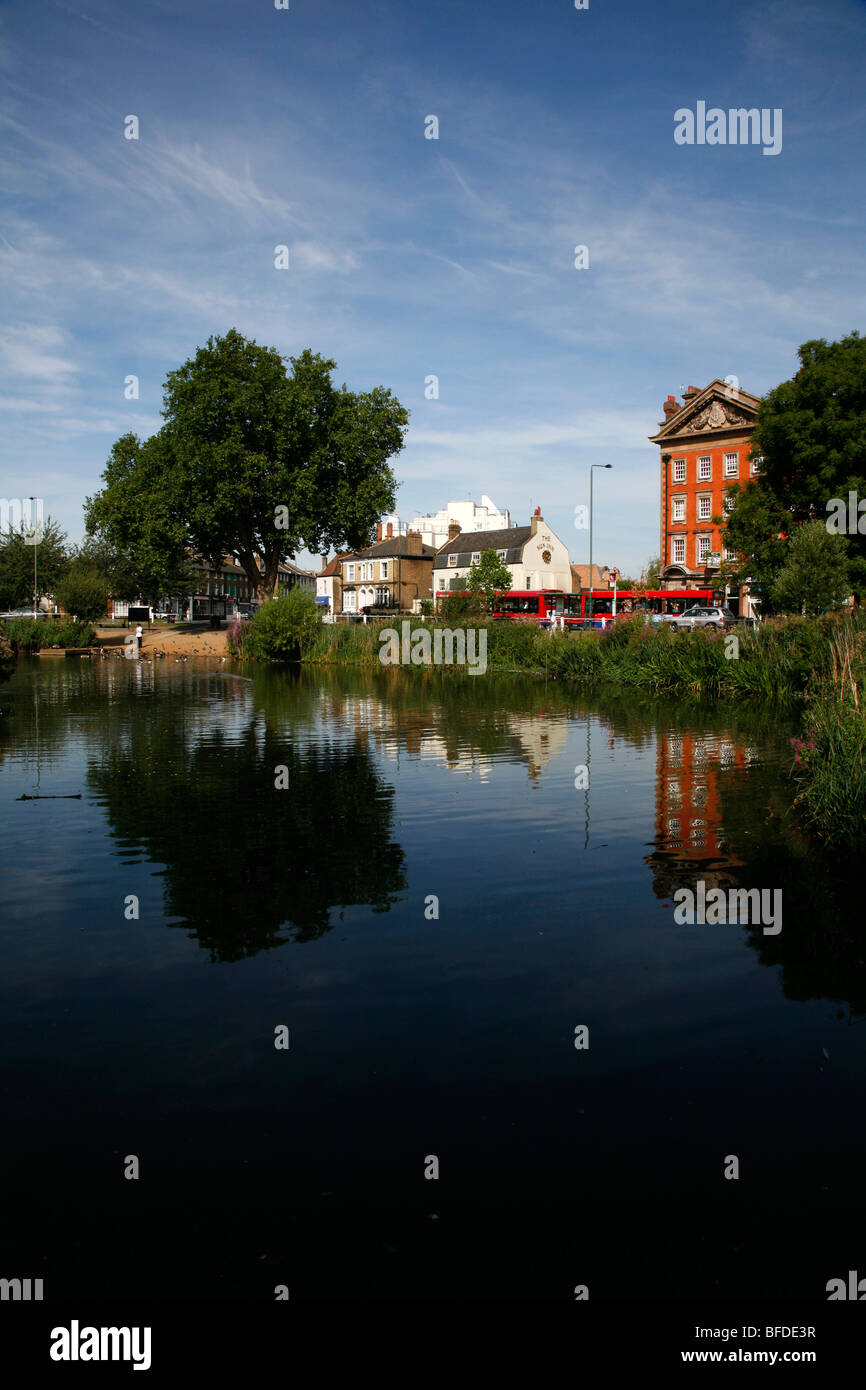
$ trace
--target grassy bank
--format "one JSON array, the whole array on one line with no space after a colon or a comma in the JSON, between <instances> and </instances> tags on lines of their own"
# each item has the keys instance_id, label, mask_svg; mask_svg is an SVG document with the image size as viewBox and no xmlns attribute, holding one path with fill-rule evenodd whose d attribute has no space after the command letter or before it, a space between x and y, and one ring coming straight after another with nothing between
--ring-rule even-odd
<instances>
[{"instance_id":1,"label":"grassy bank","mask_svg":"<svg viewBox=\"0 0 866 1390\"><path fill-rule=\"evenodd\" d=\"M793 700L803 696L816 681L830 678L832 667L832 638L839 630L848 630L854 644L863 642L866 624L859 614L853 618L833 618L773 620L756 629L735 633L736 642L724 633L680 632L645 625L640 618L621 623L605 633L550 634L534 626L514 624L487 624L487 669L492 672L525 672L553 678L696 696ZM321 626L304 647L304 662L380 667L381 631L394 622L381 624ZM432 633L436 625L413 618L410 631L426 628ZM461 623L465 630L486 625ZM409 672L423 668L409 665Z\"/></svg>"}]
</instances>

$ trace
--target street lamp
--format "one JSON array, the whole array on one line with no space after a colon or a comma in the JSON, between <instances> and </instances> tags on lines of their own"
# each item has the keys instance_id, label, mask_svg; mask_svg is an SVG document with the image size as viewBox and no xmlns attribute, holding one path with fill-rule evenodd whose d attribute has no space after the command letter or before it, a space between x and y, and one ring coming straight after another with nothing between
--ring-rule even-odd
<instances>
[{"instance_id":1,"label":"street lamp","mask_svg":"<svg viewBox=\"0 0 866 1390\"><path fill-rule=\"evenodd\" d=\"M612 469L612 464L592 464L590 468L590 495L589 518L589 608L588 615L591 624L593 616L593 523L592 518L593 496L593 469L598 468Z\"/></svg>"},{"instance_id":2,"label":"street lamp","mask_svg":"<svg viewBox=\"0 0 866 1390\"><path fill-rule=\"evenodd\" d=\"M36 537L38 522L36 521L35 510L31 514L31 520L33 523L33 541L32 541L34 553L34 595L33 599L34 607L34 622L37 618L37 605L38 597L37 574L37 556L38 542ZM27 499L35 503L39 500L32 496Z\"/></svg>"}]
</instances>

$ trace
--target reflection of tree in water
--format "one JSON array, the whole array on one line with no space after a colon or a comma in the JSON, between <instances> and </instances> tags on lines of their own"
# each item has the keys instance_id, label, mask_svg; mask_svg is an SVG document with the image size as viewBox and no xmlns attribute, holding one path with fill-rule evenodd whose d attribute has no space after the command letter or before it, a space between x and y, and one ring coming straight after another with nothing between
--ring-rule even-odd
<instances>
[{"instance_id":1,"label":"reflection of tree in water","mask_svg":"<svg viewBox=\"0 0 866 1390\"><path fill-rule=\"evenodd\" d=\"M757 755L773 741L766 712L733 716L720 712L716 717L688 718L679 725L658 721L657 817L654 849L647 857L657 897L671 899L676 888L695 889L701 879L707 888L782 889L782 931L776 936L764 935L761 926L740 928L763 965L781 967L781 985L786 998L801 1001L817 997L848 1005L853 1015L866 1015L866 938L856 872L800 837L792 810L794 790L788 776L788 751L781 728L775 736L781 740L780 760L763 763ZM697 763L693 750L699 742L714 752ZM680 805L671 800L673 785L679 780ZM693 802L696 790L704 792L700 805Z\"/></svg>"},{"instance_id":2,"label":"reflection of tree in water","mask_svg":"<svg viewBox=\"0 0 866 1390\"><path fill-rule=\"evenodd\" d=\"M406 886L403 851L392 838L393 791L375 771L367 754L355 745L304 737L301 745L279 735L248 696L236 715L237 686L227 683L223 700L216 699L211 685L207 708L191 708L187 699L162 698L149 703L147 719L133 701L120 716L123 725L106 744L103 757L89 766L88 781L99 793L116 838L125 846L140 846L149 858L165 864L165 912L185 923L216 960L236 960L292 939L305 942L335 926L333 908L363 904L384 912ZM275 769L281 764L289 770L289 789L275 789ZM230 738L219 724L220 705L233 723ZM293 728L303 732L303 717Z\"/></svg>"}]
</instances>

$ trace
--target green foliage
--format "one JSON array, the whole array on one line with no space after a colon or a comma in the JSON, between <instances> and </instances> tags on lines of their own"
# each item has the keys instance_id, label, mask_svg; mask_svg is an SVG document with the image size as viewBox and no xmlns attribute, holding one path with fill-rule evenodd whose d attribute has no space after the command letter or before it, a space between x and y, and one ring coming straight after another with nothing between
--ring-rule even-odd
<instances>
[{"instance_id":1,"label":"green foliage","mask_svg":"<svg viewBox=\"0 0 866 1390\"><path fill-rule=\"evenodd\" d=\"M385 387L359 394L334 386L330 375L337 364L307 350L291 360L291 375L277 349L263 347L232 329L223 337L213 337L165 381L163 429L143 444L130 434L117 441L103 477L105 488L87 503L87 529L133 555L138 570L152 572L156 582L180 565L186 548L199 553L216 567L226 554L238 558L254 594L275 592L279 562L291 559L302 545L317 553L333 548L357 550L369 542L377 517L393 508L397 484L387 460L402 448L409 414Z\"/></svg>"},{"instance_id":2,"label":"green foliage","mask_svg":"<svg viewBox=\"0 0 866 1390\"><path fill-rule=\"evenodd\" d=\"M31 652L51 647L88 647L96 644L96 632L89 623L56 623L51 620L37 620L21 618L8 621L5 631L9 641L17 652Z\"/></svg>"},{"instance_id":3,"label":"green foliage","mask_svg":"<svg viewBox=\"0 0 866 1390\"><path fill-rule=\"evenodd\" d=\"M770 592L786 558L787 541L800 523L828 518L828 503L835 498L847 499L849 491L866 496L866 341L856 332L836 342L810 341L799 347L800 368L793 378L774 388L760 404L751 452L764 457L759 478L737 491L737 503L726 530L725 543L750 557L745 569ZM850 575L856 594L866 593L866 536L858 535L850 540Z\"/></svg>"},{"instance_id":4,"label":"green foliage","mask_svg":"<svg viewBox=\"0 0 866 1390\"><path fill-rule=\"evenodd\" d=\"M0 538L0 608L8 610L32 605L34 590L34 549L36 553L38 595L51 594L70 565L66 533L49 517L44 520L41 542L36 546L27 543L26 530L9 528Z\"/></svg>"},{"instance_id":5,"label":"green foliage","mask_svg":"<svg viewBox=\"0 0 866 1390\"><path fill-rule=\"evenodd\" d=\"M793 740L793 774L801 789L796 802L807 827L829 846L845 850L866 848L866 710L863 697L866 690L866 631L862 625L848 621L838 624L830 642L830 668L814 688L808 706L803 737Z\"/></svg>"},{"instance_id":6,"label":"green foliage","mask_svg":"<svg viewBox=\"0 0 866 1390\"><path fill-rule=\"evenodd\" d=\"M300 660L314 638L320 623L319 611L312 596L298 588L294 588L285 596L268 600L259 607L251 619L229 629L228 643L231 653L243 659L262 661Z\"/></svg>"},{"instance_id":7,"label":"green foliage","mask_svg":"<svg viewBox=\"0 0 866 1390\"><path fill-rule=\"evenodd\" d=\"M421 616L430 617L433 615L433 601L430 599L422 599L420 602L420 608Z\"/></svg>"},{"instance_id":8,"label":"green foliage","mask_svg":"<svg viewBox=\"0 0 866 1390\"><path fill-rule=\"evenodd\" d=\"M14 667L15 652L4 631L0 627L0 683L9 679L13 673Z\"/></svg>"},{"instance_id":9,"label":"green foliage","mask_svg":"<svg viewBox=\"0 0 866 1390\"><path fill-rule=\"evenodd\" d=\"M475 617L483 611L483 602L477 593L467 593L456 592L447 594L439 602L439 612L442 619L446 621L462 620L468 617Z\"/></svg>"},{"instance_id":10,"label":"green foliage","mask_svg":"<svg viewBox=\"0 0 866 1390\"><path fill-rule=\"evenodd\" d=\"M58 584L55 591L56 601L67 613L85 622L98 621L106 616L110 590L107 580L95 569L88 566L86 562L75 560L66 575Z\"/></svg>"},{"instance_id":11,"label":"green foliage","mask_svg":"<svg viewBox=\"0 0 866 1390\"><path fill-rule=\"evenodd\" d=\"M472 595L481 595L483 599L483 608L485 612L490 612L498 592L511 590L513 583L511 571L492 548L482 553L479 565L471 565L468 577L467 586Z\"/></svg>"},{"instance_id":12,"label":"green foliage","mask_svg":"<svg viewBox=\"0 0 866 1390\"><path fill-rule=\"evenodd\" d=\"M816 520L799 525L791 538L787 557L772 590L773 602L781 612L803 612L811 616L839 607L851 594L847 557L847 541L843 536L828 533L824 522Z\"/></svg>"}]
</instances>

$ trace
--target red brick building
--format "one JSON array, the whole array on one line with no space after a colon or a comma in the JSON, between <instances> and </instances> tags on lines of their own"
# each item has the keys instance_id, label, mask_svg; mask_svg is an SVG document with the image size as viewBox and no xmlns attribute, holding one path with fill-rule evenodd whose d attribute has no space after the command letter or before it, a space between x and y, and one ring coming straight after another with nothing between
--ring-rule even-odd
<instances>
[{"instance_id":1,"label":"red brick building","mask_svg":"<svg viewBox=\"0 0 866 1390\"><path fill-rule=\"evenodd\" d=\"M725 490L731 483L744 483L757 474L759 462L750 459L752 437L760 398L717 378L702 390L689 385L681 403L671 394L662 406L665 418L650 441L660 446L660 551L662 588L695 588L716 585L722 562L736 562L737 556L724 548L723 527L713 521L725 513ZM737 607L738 597L734 594L731 605Z\"/></svg>"}]
</instances>

